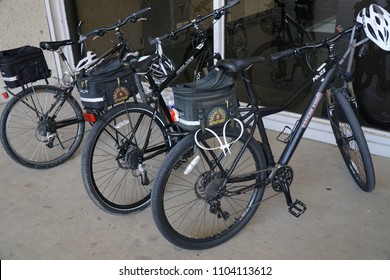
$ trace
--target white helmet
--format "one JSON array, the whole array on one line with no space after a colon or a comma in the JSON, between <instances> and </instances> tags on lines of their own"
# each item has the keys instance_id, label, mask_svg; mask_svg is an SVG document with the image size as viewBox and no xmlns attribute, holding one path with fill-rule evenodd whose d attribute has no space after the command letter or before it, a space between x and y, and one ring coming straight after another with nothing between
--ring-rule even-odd
<instances>
[{"instance_id":1,"label":"white helmet","mask_svg":"<svg viewBox=\"0 0 390 280\"><path fill-rule=\"evenodd\" d=\"M167 77L175 71L175 67L173 62L167 57L164 55L161 56L156 58L152 63L150 67L151 72L154 79L156 83L160 83L164 81Z\"/></svg>"},{"instance_id":2,"label":"white helmet","mask_svg":"<svg viewBox=\"0 0 390 280\"><path fill-rule=\"evenodd\" d=\"M357 22L362 24L366 35L370 39L377 45L381 48L386 51L390 51L390 14L383 8L376 4L371 4L370 6L361 10L357 16L356 19Z\"/></svg>"},{"instance_id":3,"label":"white helmet","mask_svg":"<svg viewBox=\"0 0 390 280\"><path fill-rule=\"evenodd\" d=\"M75 69L76 72L80 72L81 70L86 69L95 63L98 59L97 55L93 52L92 51L88 51L86 57L85 57L79 61Z\"/></svg>"}]
</instances>

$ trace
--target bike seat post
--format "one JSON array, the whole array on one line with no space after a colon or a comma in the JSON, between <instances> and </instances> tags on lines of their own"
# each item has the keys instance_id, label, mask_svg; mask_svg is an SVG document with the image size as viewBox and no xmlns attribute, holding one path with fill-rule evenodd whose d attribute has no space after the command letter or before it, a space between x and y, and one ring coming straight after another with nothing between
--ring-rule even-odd
<instances>
[{"instance_id":1,"label":"bike seat post","mask_svg":"<svg viewBox=\"0 0 390 280\"><path fill-rule=\"evenodd\" d=\"M249 77L247 70L244 70L241 74L246 90L249 100L250 105L256 105L257 103L254 93L254 87L252 82Z\"/></svg>"},{"instance_id":2,"label":"bike seat post","mask_svg":"<svg viewBox=\"0 0 390 280\"><path fill-rule=\"evenodd\" d=\"M61 59L64 63L67 69L72 76L74 75L74 73L64 53L62 49L64 48L62 47L61 47L57 50L56 51L59 55Z\"/></svg>"}]
</instances>

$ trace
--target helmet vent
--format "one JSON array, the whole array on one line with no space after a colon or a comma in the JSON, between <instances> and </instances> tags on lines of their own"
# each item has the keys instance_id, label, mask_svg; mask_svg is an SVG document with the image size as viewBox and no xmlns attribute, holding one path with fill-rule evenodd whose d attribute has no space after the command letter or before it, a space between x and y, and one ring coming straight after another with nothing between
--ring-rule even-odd
<instances>
[{"instance_id":1,"label":"helmet vent","mask_svg":"<svg viewBox=\"0 0 390 280\"><path fill-rule=\"evenodd\" d=\"M371 25L368 24L367 26L369 31L373 37L377 40L377 37L374 30Z\"/></svg>"},{"instance_id":2,"label":"helmet vent","mask_svg":"<svg viewBox=\"0 0 390 280\"><path fill-rule=\"evenodd\" d=\"M378 14L383 15L383 11L379 8L378 7L378 6L374 4L373 7L374 12Z\"/></svg>"},{"instance_id":3,"label":"helmet vent","mask_svg":"<svg viewBox=\"0 0 390 280\"><path fill-rule=\"evenodd\" d=\"M384 37L382 33L379 31L378 30L378 34L383 41L384 41Z\"/></svg>"}]
</instances>

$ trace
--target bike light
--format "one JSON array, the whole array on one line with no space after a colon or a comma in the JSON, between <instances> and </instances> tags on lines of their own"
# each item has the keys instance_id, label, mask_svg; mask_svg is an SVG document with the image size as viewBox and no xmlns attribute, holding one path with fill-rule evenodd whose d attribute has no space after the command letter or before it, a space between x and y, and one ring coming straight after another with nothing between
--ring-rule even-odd
<instances>
[{"instance_id":1,"label":"bike light","mask_svg":"<svg viewBox=\"0 0 390 280\"><path fill-rule=\"evenodd\" d=\"M9 97L9 96L7 92L3 92L2 95L4 99L8 99Z\"/></svg>"},{"instance_id":2,"label":"bike light","mask_svg":"<svg viewBox=\"0 0 390 280\"><path fill-rule=\"evenodd\" d=\"M83 112L83 117L86 122L88 122L92 123L96 122L96 118L94 114L92 113L85 112L84 114Z\"/></svg>"}]
</instances>

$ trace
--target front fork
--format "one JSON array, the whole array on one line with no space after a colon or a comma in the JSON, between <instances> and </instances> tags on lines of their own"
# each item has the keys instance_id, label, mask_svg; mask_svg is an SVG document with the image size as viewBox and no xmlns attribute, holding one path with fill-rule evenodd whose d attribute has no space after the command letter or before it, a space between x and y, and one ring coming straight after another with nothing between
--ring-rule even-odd
<instances>
[{"instance_id":1,"label":"front fork","mask_svg":"<svg viewBox=\"0 0 390 280\"><path fill-rule=\"evenodd\" d=\"M346 86L344 88L336 89L337 90L342 90L350 105L354 112L357 117L359 116L358 111L358 107L356 95L355 95L353 87L352 82L346 82ZM334 99L333 94L334 96L334 90L330 89L329 89L325 91L326 104L328 109L328 110L332 110L333 107L334 109Z\"/></svg>"}]
</instances>

